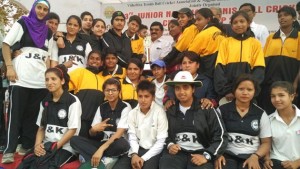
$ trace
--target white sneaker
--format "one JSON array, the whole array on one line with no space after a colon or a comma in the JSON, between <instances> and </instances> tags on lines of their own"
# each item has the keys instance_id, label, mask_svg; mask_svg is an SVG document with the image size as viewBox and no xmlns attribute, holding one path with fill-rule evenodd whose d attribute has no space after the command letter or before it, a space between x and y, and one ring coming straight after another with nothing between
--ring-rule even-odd
<instances>
[{"instance_id":1,"label":"white sneaker","mask_svg":"<svg viewBox=\"0 0 300 169\"><path fill-rule=\"evenodd\" d=\"M85 160L83 156L81 155L79 155L79 159L80 163L85 163Z\"/></svg>"},{"instance_id":2,"label":"white sneaker","mask_svg":"<svg viewBox=\"0 0 300 169\"><path fill-rule=\"evenodd\" d=\"M28 151L29 153L30 149L25 149L21 146L18 151L18 154L22 156L24 156Z\"/></svg>"},{"instance_id":3,"label":"white sneaker","mask_svg":"<svg viewBox=\"0 0 300 169\"><path fill-rule=\"evenodd\" d=\"M112 169L116 162L117 162L118 158L116 157L103 157L101 160L101 162L105 165L106 169Z\"/></svg>"},{"instance_id":4,"label":"white sneaker","mask_svg":"<svg viewBox=\"0 0 300 169\"><path fill-rule=\"evenodd\" d=\"M7 154L3 154L2 160L2 164L13 163L14 161L14 153L5 153Z\"/></svg>"}]
</instances>

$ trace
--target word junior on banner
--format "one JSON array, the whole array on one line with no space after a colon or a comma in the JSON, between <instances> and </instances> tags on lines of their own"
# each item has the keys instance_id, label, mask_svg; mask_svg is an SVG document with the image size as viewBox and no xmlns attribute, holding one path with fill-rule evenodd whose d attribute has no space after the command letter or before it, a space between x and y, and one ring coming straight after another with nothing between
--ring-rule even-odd
<instances>
[{"instance_id":1,"label":"word junior on banner","mask_svg":"<svg viewBox=\"0 0 300 169\"><path fill-rule=\"evenodd\" d=\"M163 11L159 11L157 12L140 12L139 11L138 16L142 18L140 19L149 18L163 18Z\"/></svg>"}]
</instances>

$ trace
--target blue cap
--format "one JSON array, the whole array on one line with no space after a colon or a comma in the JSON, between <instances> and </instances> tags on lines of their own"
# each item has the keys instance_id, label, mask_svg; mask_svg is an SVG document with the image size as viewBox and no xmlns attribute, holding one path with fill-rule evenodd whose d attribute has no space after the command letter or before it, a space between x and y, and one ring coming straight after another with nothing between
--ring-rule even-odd
<instances>
[{"instance_id":1,"label":"blue cap","mask_svg":"<svg viewBox=\"0 0 300 169\"><path fill-rule=\"evenodd\" d=\"M165 62L159 59L155 60L153 63L152 61L151 68L151 69L156 65L162 68L165 67L166 67L166 66Z\"/></svg>"}]
</instances>

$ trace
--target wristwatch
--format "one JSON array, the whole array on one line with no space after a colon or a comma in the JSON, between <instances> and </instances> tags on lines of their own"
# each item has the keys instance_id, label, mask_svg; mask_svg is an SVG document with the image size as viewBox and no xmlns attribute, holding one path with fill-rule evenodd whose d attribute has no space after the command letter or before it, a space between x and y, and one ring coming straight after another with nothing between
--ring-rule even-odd
<instances>
[{"instance_id":1,"label":"wristwatch","mask_svg":"<svg viewBox=\"0 0 300 169\"><path fill-rule=\"evenodd\" d=\"M211 155L209 153L205 152L203 152L203 155L207 161L210 161L211 159Z\"/></svg>"}]
</instances>

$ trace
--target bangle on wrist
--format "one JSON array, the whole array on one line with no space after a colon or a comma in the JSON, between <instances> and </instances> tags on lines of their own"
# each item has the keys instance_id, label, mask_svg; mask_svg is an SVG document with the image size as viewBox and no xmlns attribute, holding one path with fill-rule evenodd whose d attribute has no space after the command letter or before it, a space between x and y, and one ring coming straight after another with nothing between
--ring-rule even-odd
<instances>
[{"instance_id":1,"label":"bangle on wrist","mask_svg":"<svg viewBox=\"0 0 300 169\"><path fill-rule=\"evenodd\" d=\"M261 157L259 154L255 153L252 154L255 155L260 159Z\"/></svg>"},{"instance_id":2,"label":"bangle on wrist","mask_svg":"<svg viewBox=\"0 0 300 169\"><path fill-rule=\"evenodd\" d=\"M14 66L12 64L10 65L6 65L6 67L10 66Z\"/></svg>"}]
</instances>

